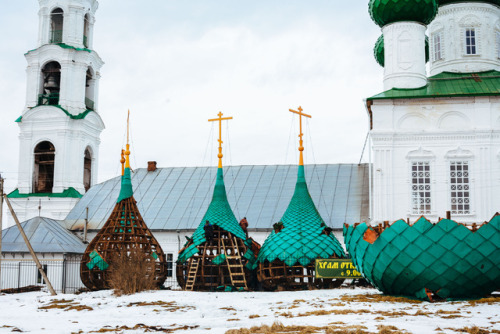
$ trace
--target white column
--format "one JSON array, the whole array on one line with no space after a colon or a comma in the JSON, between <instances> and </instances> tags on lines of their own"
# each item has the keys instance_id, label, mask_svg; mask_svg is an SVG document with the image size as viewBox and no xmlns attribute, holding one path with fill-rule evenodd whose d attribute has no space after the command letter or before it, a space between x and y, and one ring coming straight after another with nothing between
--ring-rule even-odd
<instances>
[{"instance_id":1,"label":"white column","mask_svg":"<svg viewBox=\"0 0 500 334\"><path fill-rule=\"evenodd\" d=\"M425 32L426 28L423 24L416 22L397 22L384 26L382 29L384 40L384 89L387 90L394 88L416 88L423 87L426 83L425 52Z\"/></svg>"}]
</instances>

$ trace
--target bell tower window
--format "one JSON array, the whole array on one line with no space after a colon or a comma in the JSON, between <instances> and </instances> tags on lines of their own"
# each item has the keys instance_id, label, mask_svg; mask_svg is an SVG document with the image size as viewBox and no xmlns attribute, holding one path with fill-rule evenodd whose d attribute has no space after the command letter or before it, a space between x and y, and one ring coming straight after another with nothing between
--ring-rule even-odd
<instances>
[{"instance_id":1,"label":"bell tower window","mask_svg":"<svg viewBox=\"0 0 500 334\"><path fill-rule=\"evenodd\" d=\"M34 160L33 183L33 193L52 193L52 191L54 180L55 149L55 148L51 142L47 141L43 141L36 146L34 150Z\"/></svg>"},{"instance_id":2,"label":"bell tower window","mask_svg":"<svg viewBox=\"0 0 500 334\"><path fill-rule=\"evenodd\" d=\"M64 14L62 9L60 8L55 8L51 13L51 18L50 43L62 43L63 41L63 28Z\"/></svg>"},{"instance_id":3,"label":"bell tower window","mask_svg":"<svg viewBox=\"0 0 500 334\"><path fill-rule=\"evenodd\" d=\"M48 62L42 70L42 80L43 80L41 89L42 93L38 97L38 105L59 105L59 97L61 74L61 67L59 63L55 62Z\"/></svg>"},{"instance_id":4,"label":"bell tower window","mask_svg":"<svg viewBox=\"0 0 500 334\"><path fill-rule=\"evenodd\" d=\"M465 49L466 55L475 55L477 54L476 45L476 32L474 28L466 28L465 31Z\"/></svg>"},{"instance_id":5,"label":"bell tower window","mask_svg":"<svg viewBox=\"0 0 500 334\"><path fill-rule=\"evenodd\" d=\"M84 154L84 169L83 182L86 193L90 188L91 186L92 166L92 156L89 148L87 147Z\"/></svg>"},{"instance_id":6,"label":"bell tower window","mask_svg":"<svg viewBox=\"0 0 500 334\"><path fill-rule=\"evenodd\" d=\"M95 111L94 100L95 84L95 80L93 76L93 72L91 68L88 68L86 73L85 94L85 105L88 110L89 110Z\"/></svg>"},{"instance_id":7,"label":"bell tower window","mask_svg":"<svg viewBox=\"0 0 500 334\"><path fill-rule=\"evenodd\" d=\"M84 18L84 26L83 43L84 47L87 48L89 47L88 37L89 35L89 16L87 13Z\"/></svg>"}]
</instances>

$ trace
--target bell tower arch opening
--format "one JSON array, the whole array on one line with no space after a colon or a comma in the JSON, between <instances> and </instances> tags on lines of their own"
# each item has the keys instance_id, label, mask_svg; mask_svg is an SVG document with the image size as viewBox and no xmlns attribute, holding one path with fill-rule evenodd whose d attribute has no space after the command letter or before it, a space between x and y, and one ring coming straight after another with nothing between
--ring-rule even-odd
<instances>
[{"instance_id":1,"label":"bell tower arch opening","mask_svg":"<svg viewBox=\"0 0 500 334\"><path fill-rule=\"evenodd\" d=\"M36 145L34 152L34 159L33 182L33 193L52 193L52 190L54 182L55 151L55 147L51 142L47 141L43 141Z\"/></svg>"},{"instance_id":2,"label":"bell tower arch opening","mask_svg":"<svg viewBox=\"0 0 500 334\"><path fill-rule=\"evenodd\" d=\"M86 74L85 93L85 107L89 110L95 111L95 85L94 72L93 70L90 66L87 70Z\"/></svg>"},{"instance_id":3,"label":"bell tower arch opening","mask_svg":"<svg viewBox=\"0 0 500 334\"><path fill-rule=\"evenodd\" d=\"M53 61L46 64L42 69L42 74L41 93L38 98L38 105L59 105L59 98L61 75L61 66L57 61Z\"/></svg>"},{"instance_id":4,"label":"bell tower arch opening","mask_svg":"<svg viewBox=\"0 0 500 334\"><path fill-rule=\"evenodd\" d=\"M87 12L84 17L84 22L83 41L83 46L86 48L90 47L89 46L89 38L90 28L89 15Z\"/></svg>"},{"instance_id":5,"label":"bell tower arch opening","mask_svg":"<svg viewBox=\"0 0 500 334\"><path fill-rule=\"evenodd\" d=\"M60 8L56 8L51 12L50 37L50 43L62 43L63 41L63 31L64 13L62 9Z\"/></svg>"},{"instance_id":6,"label":"bell tower arch opening","mask_svg":"<svg viewBox=\"0 0 500 334\"><path fill-rule=\"evenodd\" d=\"M85 192L87 192L90 188L92 184L92 155L90 147L85 148L84 157L84 168L83 181Z\"/></svg>"}]
</instances>

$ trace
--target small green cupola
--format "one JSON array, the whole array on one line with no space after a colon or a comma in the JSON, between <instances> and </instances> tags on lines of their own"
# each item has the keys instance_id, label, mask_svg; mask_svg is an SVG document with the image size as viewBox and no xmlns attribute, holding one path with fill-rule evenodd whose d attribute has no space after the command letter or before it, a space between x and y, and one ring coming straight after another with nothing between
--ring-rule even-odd
<instances>
[{"instance_id":1,"label":"small green cupola","mask_svg":"<svg viewBox=\"0 0 500 334\"><path fill-rule=\"evenodd\" d=\"M223 176L222 157L221 121L232 119L232 117L221 118L223 114L219 111L218 118L208 121L219 121L219 146L217 174L212 199L204 216L191 238L189 238L179 253L176 269L177 281L184 290L212 291L219 287L231 289L246 290L250 287L251 271L255 270L257 256L260 245L248 237L247 233L240 225L232 210L228 200Z\"/></svg>"},{"instance_id":2,"label":"small green cupola","mask_svg":"<svg viewBox=\"0 0 500 334\"><path fill-rule=\"evenodd\" d=\"M293 196L284 214L279 222L274 225L274 229L263 244L258 257L258 279L265 289L270 290L280 289L287 290L311 288L332 287L339 285L340 281L316 279L314 274L315 268L315 259L322 258L340 258L345 257L344 251L340 243L320 215L310 195L305 178L303 158L302 122L300 118L299 151L300 153L297 180ZM306 117L311 117L301 112L303 108L299 107L299 111L291 110L290 111Z\"/></svg>"},{"instance_id":3,"label":"small green cupola","mask_svg":"<svg viewBox=\"0 0 500 334\"><path fill-rule=\"evenodd\" d=\"M392 23L406 21L415 21L427 25L433 20L437 13L438 5L436 0L369 0L369 14L374 22L381 27Z\"/></svg>"}]
</instances>

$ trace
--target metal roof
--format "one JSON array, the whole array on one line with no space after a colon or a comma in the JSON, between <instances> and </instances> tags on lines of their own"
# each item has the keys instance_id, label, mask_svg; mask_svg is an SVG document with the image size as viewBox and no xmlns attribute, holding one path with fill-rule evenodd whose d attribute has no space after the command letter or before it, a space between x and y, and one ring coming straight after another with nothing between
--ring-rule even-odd
<instances>
[{"instance_id":1,"label":"metal roof","mask_svg":"<svg viewBox=\"0 0 500 334\"><path fill-rule=\"evenodd\" d=\"M85 250L86 246L80 239L65 228L60 221L55 220L43 217L34 217L20 224L21 225L32 247L36 253L73 253L82 254ZM27 247L17 226L15 225L4 230L2 238L2 250L5 254L9 252L24 253L30 252Z\"/></svg>"},{"instance_id":2,"label":"metal roof","mask_svg":"<svg viewBox=\"0 0 500 334\"><path fill-rule=\"evenodd\" d=\"M134 195L143 219L151 230L193 230L197 228L211 201L217 171L217 167L168 167L149 172L144 168L136 169L132 175ZM285 211L294 192L298 169L298 165L249 165L224 167L224 178L229 202L237 218L247 217L250 229L270 229L281 217ZM305 166L306 179L311 196L326 224L333 228L342 228L344 222L351 223L368 220L369 208L368 179L368 164L316 164ZM70 230L83 230L88 207L88 229L100 229L111 214L120 190L120 176L91 187L68 215L65 221Z\"/></svg>"},{"instance_id":3,"label":"metal roof","mask_svg":"<svg viewBox=\"0 0 500 334\"><path fill-rule=\"evenodd\" d=\"M459 73L443 72L429 78L426 86L414 89L402 89L394 88L368 98L367 100L392 99L413 98L457 97L476 96L491 96L500 95L500 72L494 70L485 72L471 73Z\"/></svg>"}]
</instances>

